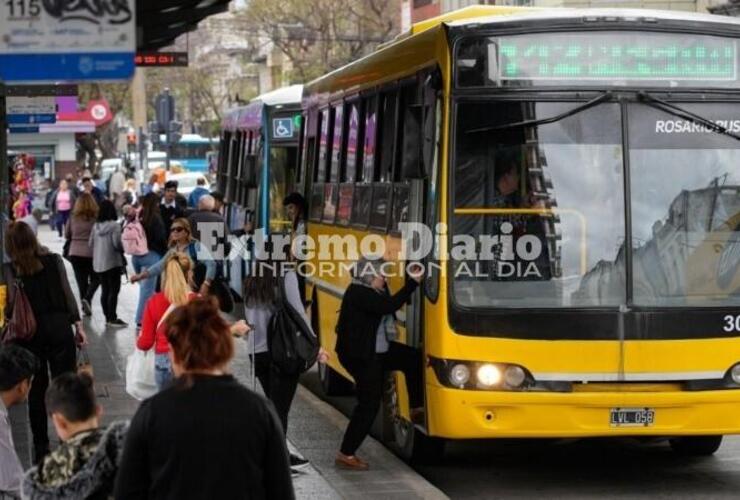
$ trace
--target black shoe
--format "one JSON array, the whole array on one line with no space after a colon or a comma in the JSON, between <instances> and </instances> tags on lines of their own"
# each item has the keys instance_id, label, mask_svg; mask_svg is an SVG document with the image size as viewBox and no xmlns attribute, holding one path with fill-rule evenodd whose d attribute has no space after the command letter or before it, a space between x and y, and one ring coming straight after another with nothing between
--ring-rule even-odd
<instances>
[{"instance_id":1,"label":"black shoe","mask_svg":"<svg viewBox=\"0 0 740 500\"><path fill-rule=\"evenodd\" d=\"M85 316L91 316L92 314L91 305L89 300L84 298L81 300L82 308L83 312Z\"/></svg>"},{"instance_id":2,"label":"black shoe","mask_svg":"<svg viewBox=\"0 0 740 500\"><path fill-rule=\"evenodd\" d=\"M303 458L293 454L290 454L290 465L292 469L300 470L308 466L310 463L309 461Z\"/></svg>"},{"instance_id":3,"label":"black shoe","mask_svg":"<svg viewBox=\"0 0 740 500\"><path fill-rule=\"evenodd\" d=\"M106 322L106 325L110 327L119 328L123 328L128 326L128 324L122 320L118 318L117 319L111 320Z\"/></svg>"},{"instance_id":4,"label":"black shoe","mask_svg":"<svg viewBox=\"0 0 740 500\"><path fill-rule=\"evenodd\" d=\"M300 471L296 470L295 468L291 467L290 469L291 473L291 477L294 478L298 477L301 474Z\"/></svg>"}]
</instances>

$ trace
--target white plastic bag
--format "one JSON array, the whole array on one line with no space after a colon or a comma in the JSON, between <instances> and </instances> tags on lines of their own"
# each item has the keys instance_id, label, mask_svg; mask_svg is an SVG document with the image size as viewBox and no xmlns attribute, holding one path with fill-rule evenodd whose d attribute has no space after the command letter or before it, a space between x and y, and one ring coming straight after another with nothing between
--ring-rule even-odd
<instances>
[{"instance_id":1,"label":"white plastic bag","mask_svg":"<svg viewBox=\"0 0 740 500\"><path fill-rule=\"evenodd\" d=\"M126 373L126 392L137 400L142 400L152 396L157 393L157 386L155 380L155 355L154 350L144 351L137 349L127 358Z\"/></svg>"}]
</instances>

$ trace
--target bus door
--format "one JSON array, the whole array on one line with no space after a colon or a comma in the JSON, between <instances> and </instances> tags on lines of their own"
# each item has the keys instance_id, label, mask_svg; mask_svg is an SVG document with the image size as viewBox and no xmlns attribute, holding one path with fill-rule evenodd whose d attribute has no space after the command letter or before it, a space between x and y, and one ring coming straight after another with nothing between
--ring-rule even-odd
<instances>
[{"instance_id":1,"label":"bus door","mask_svg":"<svg viewBox=\"0 0 740 500\"><path fill-rule=\"evenodd\" d=\"M300 111L283 111L268 114L269 136L269 164L266 169L268 177L266 202L268 206L267 212L269 220L265 221L271 234L289 234L292 229L291 221L287 217L283 204L283 199L295 189L298 171L298 146L300 135Z\"/></svg>"}]
</instances>

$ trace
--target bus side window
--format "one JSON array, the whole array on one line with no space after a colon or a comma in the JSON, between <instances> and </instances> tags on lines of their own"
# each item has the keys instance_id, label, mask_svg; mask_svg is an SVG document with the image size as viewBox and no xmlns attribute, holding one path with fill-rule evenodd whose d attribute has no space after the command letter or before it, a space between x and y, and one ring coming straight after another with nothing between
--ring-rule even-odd
<instances>
[{"instance_id":1,"label":"bus side window","mask_svg":"<svg viewBox=\"0 0 740 500\"><path fill-rule=\"evenodd\" d=\"M361 155L361 133L363 122L361 100L356 100L348 104L345 120L345 138L343 146L343 155L344 159L340 179L336 223L342 225L346 225L350 223L352 213L356 174Z\"/></svg>"},{"instance_id":2,"label":"bus side window","mask_svg":"<svg viewBox=\"0 0 740 500\"><path fill-rule=\"evenodd\" d=\"M319 134L318 154L314 160L312 157L313 165L312 173L313 177L313 183L311 193L310 216L310 220L317 221L321 220L323 213L324 191L324 184L328 144L329 112L327 108L319 112L317 116L319 120L318 126Z\"/></svg>"}]
</instances>

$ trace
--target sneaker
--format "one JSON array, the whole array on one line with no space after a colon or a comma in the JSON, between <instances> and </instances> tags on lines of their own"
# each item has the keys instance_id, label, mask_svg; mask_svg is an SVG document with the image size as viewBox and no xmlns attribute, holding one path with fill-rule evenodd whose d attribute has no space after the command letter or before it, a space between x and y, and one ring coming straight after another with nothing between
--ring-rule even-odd
<instances>
[{"instance_id":1,"label":"sneaker","mask_svg":"<svg viewBox=\"0 0 740 500\"><path fill-rule=\"evenodd\" d=\"M290 469L291 473L291 477L294 478L298 477L301 473L301 472L296 469L292 467Z\"/></svg>"},{"instance_id":2,"label":"sneaker","mask_svg":"<svg viewBox=\"0 0 740 500\"><path fill-rule=\"evenodd\" d=\"M105 322L107 323L105 324L110 327L121 328L126 327L129 325L127 323L122 320L118 318L113 320Z\"/></svg>"},{"instance_id":3,"label":"sneaker","mask_svg":"<svg viewBox=\"0 0 740 500\"><path fill-rule=\"evenodd\" d=\"M91 316L92 314L91 305L89 300L84 298L81 300L82 308L83 312L85 316Z\"/></svg>"},{"instance_id":4,"label":"sneaker","mask_svg":"<svg viewBox=\"0 0 740 500\"><path fill-rule=\"evenodd\" d=\"M293 454L290 454L290 464L291 468L296 470L300 470L308 466L310 463L309 461L303 458Z\"/></svg>"}]
</instances>

